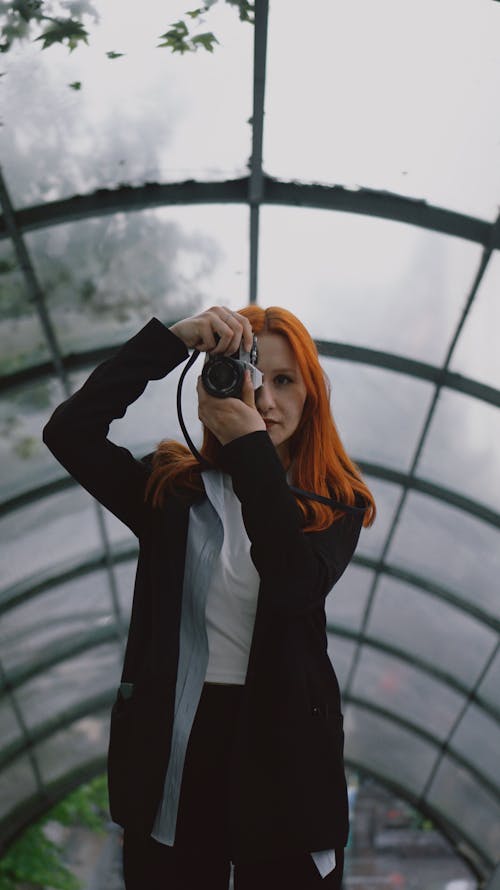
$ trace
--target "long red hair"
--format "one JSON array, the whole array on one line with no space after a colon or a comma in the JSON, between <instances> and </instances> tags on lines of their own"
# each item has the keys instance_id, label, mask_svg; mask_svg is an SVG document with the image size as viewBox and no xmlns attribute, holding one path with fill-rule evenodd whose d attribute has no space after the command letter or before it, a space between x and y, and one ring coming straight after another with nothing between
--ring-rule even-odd
<instances>
[{"instance_id":1,"label":"long red hair","mask_svg":"<svg viewBox=\"0 0 500 890\"><path fill-rule=\"evenodd\" d=\"M362 478L359 470L346 453L337 430L330 408L330 386L321 366L315 344L303 324L288 310L277 307L264 308L252 305L238 311L249 319L255 334L270 333L285 337L297 361L307 392L300 423L289 443L292 483L296 487L330 497L351 505L359 503L366 507L362 525L369 526L374 522L376 511L373 496ZM167 494L184 489L202 493L201 467L187 447L171 440L165 440L159 444L154 454L152 471L146 490L146 497L151 496L153 505L161 507ZM296 498L304 517L304 530L309 532L327 528L344 514L318 502ZM220 467L221 444L208 429L204 427L203 440L200 453L215 468Z\"/></svg>"}]
</instances>

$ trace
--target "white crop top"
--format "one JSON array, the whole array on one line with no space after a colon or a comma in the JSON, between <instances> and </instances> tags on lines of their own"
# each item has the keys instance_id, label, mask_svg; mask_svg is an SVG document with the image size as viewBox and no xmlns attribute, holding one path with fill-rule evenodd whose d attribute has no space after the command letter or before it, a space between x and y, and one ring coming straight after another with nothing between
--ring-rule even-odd
<instances>
[{"instance_id":1,"label":"white crop top","mask_svg":"<svg viewBox=\"0 0 500 890\"><path fill-rule=\"evenodd\" d=\"M205 679L209 682L244 684L246 675L255 619L260 578L250 556L250 543L242 519L241 504L233 490L231 476L223 474L223 497L217 505L224 514L221 518L224 530L224 538L222 548L214 564L212 577L207 596L206 607L206 627L209 651L209 660Z\"/></svg>"}]
</instances>

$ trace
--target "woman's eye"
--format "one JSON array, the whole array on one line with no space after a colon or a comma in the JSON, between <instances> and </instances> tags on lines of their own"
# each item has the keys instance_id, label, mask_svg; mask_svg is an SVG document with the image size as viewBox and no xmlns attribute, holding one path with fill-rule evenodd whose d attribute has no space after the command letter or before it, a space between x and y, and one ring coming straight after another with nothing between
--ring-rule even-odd
<instances>
[{"instance_id":1,"label":"woman's eye","mask_svg":"<svg viewBox=\"0 0 500 890\"><path fill-rule=\"evenodd\" d=\"M275 382L280 385L287 384L292 382L291 378L286 375L277 375L275 378Z\"/></svg>"}]
</instances>

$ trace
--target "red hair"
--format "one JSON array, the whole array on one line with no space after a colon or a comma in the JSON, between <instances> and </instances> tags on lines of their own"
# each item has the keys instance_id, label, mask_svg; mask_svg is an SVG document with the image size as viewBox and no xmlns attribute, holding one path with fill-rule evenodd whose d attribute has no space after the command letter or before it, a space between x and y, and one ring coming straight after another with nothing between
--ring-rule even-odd
<instances>
[{"instance_id":1,"label":"red hair","mask_svg":"<svg viewBox=\"0 0 500 890\"><path fill-rule=\"evenodd\" d=\"M292 483L296 487L330 497L351 505L357 502L366 507L362 525L368 526L373 523L376 512L374 500L357 467L346 454L332 416L330 405L330 386L321 366L315 344L303 324L288 310L277 307L264 308L252 305L240 310L240 314L248 318L255 334L270 333L285 337L297 361L306 389L306 397L300 422L289 443ZM201 466L186 447L170 440L160 442L154 455L152 472L146 490L146 498L151 494L153 506L161 507L167 493L185 488L202 493ZM344 514L318 502L296 498L304 517L304 531L315 531L327 528ZM200 453L214 468L220 466L221 443L205 428Z\"/></svg>"}]
</instances>

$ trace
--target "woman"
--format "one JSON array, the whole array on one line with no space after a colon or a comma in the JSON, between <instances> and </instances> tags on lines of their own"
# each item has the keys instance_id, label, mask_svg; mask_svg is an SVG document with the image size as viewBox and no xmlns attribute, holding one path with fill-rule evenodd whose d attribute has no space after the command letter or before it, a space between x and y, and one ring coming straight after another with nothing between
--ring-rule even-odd
<instances>
[{"instance_id":1,"label":"woman","mask_svg":"<svg viewBox=\"0 0 500 890\"><path fill-rule=\"evenodd\" d=\"M373 497L343 449L330 414L328 389L313 342L303 325L285 309L250 306L238 313L218 306L166 328L155 318L94 372L79 391L57 408L44 431L44 441L69 472L138 536L140 547L132 612L121 685L112 712L108 768L111 817L124 827L124 871L127 890L228 889L230 861L234 862L234 890L301 890L340 887L348 823L339 686L327 652L324 601L352 557L362 525L374 521ZM149 380L161 378L188 357L188 347L215 355L233 355L241 345L250 350L253 330L258 339L258 366L265 376L256 392L246 375L240 399L212 397L198 380L199 416L205 428L201 453L213 469L205 470L184 446L166 441L142 462L107 439L109 427L144 390ZM291 493L289 484L351 506L345 510Z\"/></svg>"}]
</instances>

